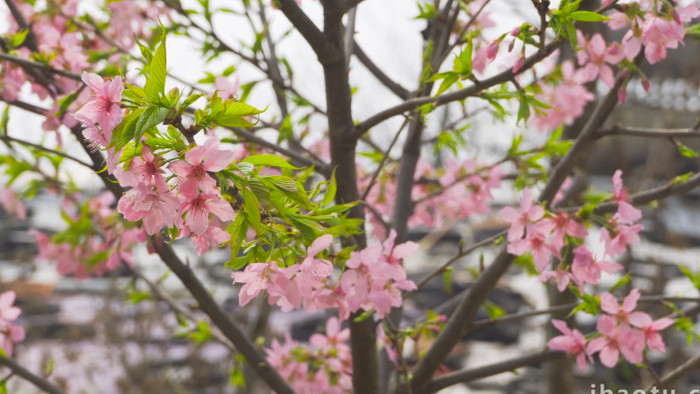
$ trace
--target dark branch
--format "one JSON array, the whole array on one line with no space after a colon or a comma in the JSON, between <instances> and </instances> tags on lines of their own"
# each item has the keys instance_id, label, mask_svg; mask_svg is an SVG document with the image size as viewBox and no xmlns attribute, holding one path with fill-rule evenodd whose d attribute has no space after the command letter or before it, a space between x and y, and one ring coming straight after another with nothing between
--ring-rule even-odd
<instances>
[{"instance_id":1,"label":"dark branch","mask_svg":"<svg viewBox=\"0 0 700 394\"><path fill-rule=\"evenodd\" d=\"M432 393L459 383L465 383L491 376L507 372L523 367L535 365L564 358L566 354L562 352L546 351L528 355L480 367L457 371L443 375L432 380L429 384L424 392L428 393Z\"/></svg>"},{"instance_id":2,"label":"dark branch","mask_svg":"<svg viewBox=\"0 0 700 394\"><path fill-rule=\"evenodd\" d=\"M15 374L21 377L46 393L55 394L65 394L65 392L47 380L33 373L20 365L13 360L4 356L0 356L0 365L7 367Z\"/></svg>"},{"instance_id":3,"label":"dark branch","mask_svg":"<svg viewBox=\"0 0 700 394\"><path fill-rule=\"evenodd\" d=\"M46 64L28 60L24 59L14 56L3 53L0 53L0 60L3 60L11 62L23 67L24 68L38 68L60 76L79 81L82 79L79 75L63 70L54 68Z\"/></svg>"},{"instance_id":4,"label":"dark branch","mask_svg":"<svg viewBox=\"0 0 700 394\"><path fill-rule=\"evenodd\" d=\"M623 126L615 126L611 128L600 130L596 133L596 137L599 138L611 136L632 136L654 138L696 138L700 137L700 128L665 129L647 128L642 128Z\"/></svg>"},{"instance_id":5,"label":"dark branch","mask_svg":"<svg viewBox=\"0 0 700 394\"><path fill-rule=\"evenodd\" d=\"M386 87L400 98L406 100L410 97L410 92L405 88L393 80L380 69L368 56L362 49L356 41L353 41L353 52L358 59L373 76Z\"/></svg>"},{"instance_id":6,"label":"dark branch","mask_svg":"<svg viewBox=\"0 0 700 394\"><path fill-rule=\"evenodd\" d=\"M331 63L338 60L343 55L339 53L338 48L334 46L293 0L278 0L279 8L309 44L317 56L320 63L323 64Z\"/></svg>"},{"instance_id":7,"label":"dark branch","mask_svg":"<svg viewBox=\"0 0 700 394\"><path fill-rule=\"evenodd\" d=\"M436 107L453 102L476 96L485 90L497 85L511 80L516 76L524 72L549 55L561 45L561 41L556 41L547 45L544 52L539 52L533 55L526 60L522 68L516 74L510 69L485 80L479 81L470 86L450 93L446 93L436 97L423 97L410 99L393 107L384 110L370 117L356 126L356 131L357 135L361 135L369 129L386 120L392 117L417 108L426 104L432 104Z\"/></svg>"}]
</instances>

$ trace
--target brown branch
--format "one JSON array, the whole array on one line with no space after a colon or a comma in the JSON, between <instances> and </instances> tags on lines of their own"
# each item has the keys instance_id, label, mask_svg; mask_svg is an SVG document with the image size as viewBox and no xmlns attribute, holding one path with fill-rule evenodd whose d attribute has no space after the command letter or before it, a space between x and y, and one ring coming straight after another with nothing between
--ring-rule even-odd
<instances>
[{"instance_id":1,"label":"brown branch","mask_svg":"<svg viewBox=\"0 0 700 394\"><path fill-rule=\"evenodd\" d=\"M35 386L39 389L51 394L65 394L65 392L46 379L33 373L16 362L12 359L4 356L0 356L0 365L7 367L15 374L21 377Z\"/></svg>"},{"instance_id":2,"label":"brown branch","mask_svg":"<svg viewBox=\"0 0 700 394\"><path fill-rule=\"evenodd\" d=\"M432 380L423 392L428 393L432 393L459 383L465 383L491 376L511 371L520 368L558 360L566 357L566 353L546 350L538 353L522 356L515 358L476 368L467 369L453 372L440 376Z\"/></svg>"},{"instance_id":3,"label":"brown branch","mask_svg":"<svg viewBox=\"0 0 700 394\"><path fill-rule=\"evenodd\" d=\"M657 389L667 387L671 385L690 373L700 368L700 353L688 360L683 364L678 367L661 378L658 382L655 382L645 389L645 393L651 391L655 388Z\"/></svg>"},{"instance_id":4,"label":"brown branch","mask_svg":"<svg viewBox=\"0 0 700 394\"><path fill-rule=\"evenodd\" d=\"M334 62L343 57L338 48L331 43L328 39L300 8L294 0L278 0L279 8L304 38L316 54L320 63L325 64Z\"/></svg>"},{"instance_id":5,"label":"brown branch","mask_svg":"<svg viewBox=\"0 0 700 394\"><path fill-rule=\"evenodd\" d=\"M373 127L392 117L417 108L426 104L431 104L437 107L442 105L476 96L483 91L499 84L513 80L514 77L526 71L560 47L562 43L561 41L556 41L547 45L544 52L540 51L525 60L523 67L517 73L513 73L511 69L507 70L492 77L479 81L468 87L452 92L443 94L437 97L420 97L407 100L395 106L384 110L370 117L356 126L356 135L361 135Z\"/></svg>"},{"instance_id":6,"label":"brown branch","mask_svg":"<svg viewBox=\"0 0 700 394\"><path fill-rule=\"evenodd\" d=\"M0 135L0 140L17 143L21 145L45 152L57 155L77 163L88 168L93 169L93 166L89 163L60 151L55 150L44 147L43 146L26 141L14 138L7 135Z\"/></svg>"},{"instance_id":7,"label":"brown branch","mask_svg":"<svg viewBox=\"0 0 700 394\"><path fill-rule=\"evenodd\" d=\"M481 241L474 244L468 248L461 251L453 257L448 260L442 265L429 274L417 285L417 289L405 295L403 299L410 297L416 291L424 286L432 279L438 275L446 271L447 268L463 257L464 257L476 250L487 245L491 244L497 240L497 239L506 235L507 231L505 230L501 232Z\"/></svg>"},{"instance_id":8,"label":"brown branch","mask_svg":"<svg viewBox=\"0 0 700 394\"><path fill-rule=\"evenodd\" d=\"M8 61L16 64L24 68L36 68L47 71L54 74L74 80L79 81L82 79L79 75L63 70L54 68L49 65L42 63L34 61L24 59L4 53L0 53L0 60Z\"/></svg>"},{"instance_id":9,"label":"brown branch","mask_svg":"<svg viewBox=\"0 0 700 394\"><path fill-rule=\"evenodd\" d=\"M615 126L611 128L600 130L596 133L596 138L599 138L611 136L632 136L652 138L696 138L700 137L700 128L697 127L693 128L669 129L647 128L641 128L625 126Z\"/></svg>"},{"instance_id":10,"label":"brown branch","mask_svg":"<svg viewBox=\"0 0 700 394\"><path fill-rule=\"evenodd\" d=\"M156 283L150 280L141 272L133 267L126 266L133 274L137 278L143 281L149 288L156 298L167 303L174 312L183 316L192 323L197 324L200 320L191 310L187 308L166 292ZM234 345L215 327L211 332L213 338L232 351L237 351Z\"/></svg>"},{"instance_id":11,"label":"brown branch","mask_svg":"<svg viewBox=\"0 0 700 394\"><path fill-rule=\"evenodd\" d=\"M369 72L381 83L398 97L405 100L409 98L410 92L392 79L379 68L368 56L362 49L357 42L353 40L353 53Z\"/></svg>"},{"instance_id":12,"label":"brown branch","mask_svg":"<svg viewBox=\"0 0 700 394\"><path fill-rule=\"evenodd\" d=\"M210 293L199 280L188 266L184 264L174 252L171 246L165 243L158 237L152 237L151 241L154 248L162 260L181 281L199 304L199 307L234 345L260 377L277 393L285 393L290 394L295 393L280 375L270 366L262 355L241 329L233 323L212 297Z\"/></svg>"}]
</instances>

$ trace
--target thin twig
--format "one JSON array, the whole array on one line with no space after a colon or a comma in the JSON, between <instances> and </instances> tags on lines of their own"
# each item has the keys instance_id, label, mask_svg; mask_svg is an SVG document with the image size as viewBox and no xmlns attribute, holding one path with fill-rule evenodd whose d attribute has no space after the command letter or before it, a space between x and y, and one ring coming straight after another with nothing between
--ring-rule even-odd
<instances>
[{"instance_id":1,"label":"thin twig","mask_svg":"<svg viewBox=\"0 0 700 394\"><path fill-rule=\"evenodd\" d=\"M13 360L4 356L0 355L0 365L7 367L15 374L21 377L46 393L55 394L66 394L64 391L46 379L36 375Z\"/></svg>"}]
</instances>

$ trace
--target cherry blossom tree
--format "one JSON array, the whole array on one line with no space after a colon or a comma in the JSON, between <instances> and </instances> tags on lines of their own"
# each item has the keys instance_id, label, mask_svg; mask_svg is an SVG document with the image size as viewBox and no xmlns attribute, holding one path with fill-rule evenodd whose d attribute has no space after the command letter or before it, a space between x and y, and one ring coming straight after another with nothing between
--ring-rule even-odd
<instances>
[{"instance_id":1,"label":"cherry blossom tree","mask_svg":"<svg viewBox=\"0 0 700 394\"><path fill-rule=\"evenodd\" d=\"M674 298L623 288L629 278L620 260L641 238L644 215L656 201L700 187L700 173L683 174L651 189L629 190L619 169L611 178L612 189L584 194L572 188L574 171L599 139L614 135L672 139L684 156L695 152L675 139L697 136L697 125L682 129L642 129L606 123L634 83L650 87L641 65L658 63L700 31L692 21L700 15L697 3L670 0L523 2L528 11L512 26L497 20L502 0L418 1L414 17L425 27L420 58L401 61L420 63L420 72L409 87L373 62L363 48L369 42L355 29L359 10L370 4L357 0L211 2L207 0L33 1L5 0L0 12L0 99L3 103L0 203L9 214L25 219L27 202L40 191L61 199L64 230L51 234L34 229L40 264L55 264L58 273L88 279L124 267L194 327L201 322L251 370L246 385L279 393L426 393L523 367L572 357L581 371L598 363L610 368L620 364L648 365L650 351L665 352L664 332L676 330L693 336L691 313L675 306ZM260 298L278 312L324 313L324 327L305 344L290 337L253 339L232 319L176 248L193 248L199 256L223 248L239 305L253 312ZM557 331L538 353L503 359L497 365L448 371L442 366L466 333L505 321L521 321L542 314ZM509 270L526 268L533 286L546 286L575 297L577 302L477 321L474 316ZM479 242L461 243L456 254L416 280L407 274L404 262L420 259L422 246L408 239L415 228L439 235L461 221L474 225L489 218L502 221L504 231ZM404 316L405 302L438 275L449 281L455 262L484 248L497 251L473 271L471 285L416 321ZM20 314L13 290L0 294L0 363L46 392L64 392L55 382L19 365L11 357L21 350L26 331L15 322ZM177 277L196 305L195 315L182 313L188 309L138 272L138 249L144 247ZM314 54L323 75L309 75L324 92L320 99L295 79L294 51L279 50L288 35ZM358 70L366 70L377 88L394 95L393 101L362 116L352 109L361 100L353 87ZM183 50L198 51L209 67L185 78L173 72L172 54ZM512 141L489 155L478 154L471 132L478 128ZM30 113L43 119L40 142L27 138L12 119ZM77 166L87 169L103 190L96 194L83 191L69 175ZM697 356L668 375L654 378L660 388L698 365ZM254 34L238 42L220 33L227 24ZM577 314L597 319L596 330L583 334L576 326ZM494 195L516 190L520 200L503 205ZM663 301L669 307L663 316L644 308ZM268 100L262 107L249 104L262 96ZM193 49L170 43L187 39ZM603 278L623 278L611 287ZM611 39L611 31L622 31L622 39Z\"/></svg>"}]
</instances>

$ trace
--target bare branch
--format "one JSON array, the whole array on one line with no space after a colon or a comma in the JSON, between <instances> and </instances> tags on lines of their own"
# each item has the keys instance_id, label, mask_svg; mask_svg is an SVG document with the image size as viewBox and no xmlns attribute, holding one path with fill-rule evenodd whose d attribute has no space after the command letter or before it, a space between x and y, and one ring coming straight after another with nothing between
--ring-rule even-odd
<instances>
[{"instance_id":1,"label":"bare branch","mask_svg":"<svg viewBox=\"0 0 700 394\"><path fill-rule=\"evenodd\" d=\"M65 392L46 379L35 374L20 365L12 359L0 355L0 365L7 367L15 374L21 377L46 393L55 394L65 394Z\"/></svg>"},{"instance_id":2,"label":"bare branch","mask_svg":"<svg viewBox=\"0 0 700 394\"><path fill-rule=\"evenodd\" d=\"M423 393L432 393L453 385L460 383L465 383L506 372L512 371L519 368L535 365L560 359L566 357L566 353L545 350L539 353L532 354L519 357L476 368L462 370L453 372L437 377L430 382Z\"/></svg>"},{"instance_id":3,"label":"bare branch","mask_svg":"<svg viewBox=\"0 0 700 394\"><path fill-rule=\"evenodd\" d=\"M353 40L353 52L358 59L373 76L392 92L400 98L405 100L409 98L410 92L405 88L393 80L378 67L368 56L362 49L357 42Z\"/></svg>"},{"instance_id":4,"label":"bare branch","mask_svg":"<svg viewBox=\"0 0 700 394\"><path fill-rule=\"evenodd\" d=\"M21 145L29 147L38 150L53 154L60 156L77 163L88 168L93 169L92 165L82 160L60 151L55 150L44 147L43 146L26 141L14 138L7 135L0 135L0 140L17 143Z\"/></svg>"},{"instance_id":5,"label":"bare branch","mask_svg":"<svg viewBox=\"0 0 700 394\"><path fill-rule=\"evenodd\" d=\"M294 392L281 376L270 366L262 355L241 329L234 324L216 302L211 295L188 266L184 264L174 252L171 246L164 243L161 238L151 238L152 245L162 260L179 279L197 301L201 309L234 345L260 377L277 393L293 394Z\"/></svg>"},{"instance_id":6,"label":"bare branch","mask_svg":"<svg viewBox=\"0 0 700 394\"><path fill-rule=\"evenodd\" d=\"M503 231L488 238L476 243L464 250L462 250L424 278L417 286L417 289L405 295L403 299L410 297L417 290L424 286L432 279L438 275L446 271L447 268L463 257L464 257L476 250L487 245L494 243L498 239L506 235L507 231Z\"/></svg>"},{"instance_id":7,"label":"bare branch","mask_svg":"<svg viewBox=\"0 0 700 394\"><path fill-rule=\"evenodd\" d=\"M647 128L641 128L625 126L615 126L611 128L600 130L596 133L596 138L599 138L611 136L632 136L654 138L696 138L700 137L700 128L697 127L693 128L669 129Z\"/></svg>"},{"instance_id":8,"label":"bare branch","mask_svg":"<svg viewBox=\"0 0 700 394\"><path fill-rule=\"evenodd\" d=\"M278 0L280 9L309 44L316 54L320 63L325 64L331 63L338 60L341 56L338 50L300 8L294 0Z\"/></svg>"},{"instance_id":9,"label":"bare branch","mask_svg":"<svg viewBox=\"0 0 700 394\"><path fill-rule=\"evenodd\" d=\"M384 110L370 117L356 126L356 134L361 135L371 128L394 116L413 110L425 104L431 104L436 107L453 102L462 100L468 97L474 97L485 90L497 85L511 80L516 76L524 72L549 55L562 45L562 41L556 41L547 45L544 52L539 52L526 59L522 68L515 73L510 69L484 80L475 82L471 86L452 92L443 94L437 97L422 97L410 99L393 107Z\"/></svg>"},{"instance_id":10,"label":"bare branch","mask_svg":"<svg viewBox=\"0 0 700 394\"><path fill-rule=\"evenodd\" d=\"M652 384L644 390L648 392L655 388L657 389L667 387L671 385L690 373L696 370L700 367L700 353L688 360L683 364L667 374L668 375L663 376L659 381Z\"/></svg>"},{"instance_id":11,"label":"bare branch","mask_svg":"<svg viewBox=\"0 0 700 394\"><path fill-rule=\"evenodd\" d=\"M43 63L33 61L24 59L4 53L0 53L0 60L8 61L16 64L25 68L38 68L60 76L68 78L74 80L79 81L82 79L79 75L63 70L54 68L50 66Z\"/></svg>"}]
</instances>

